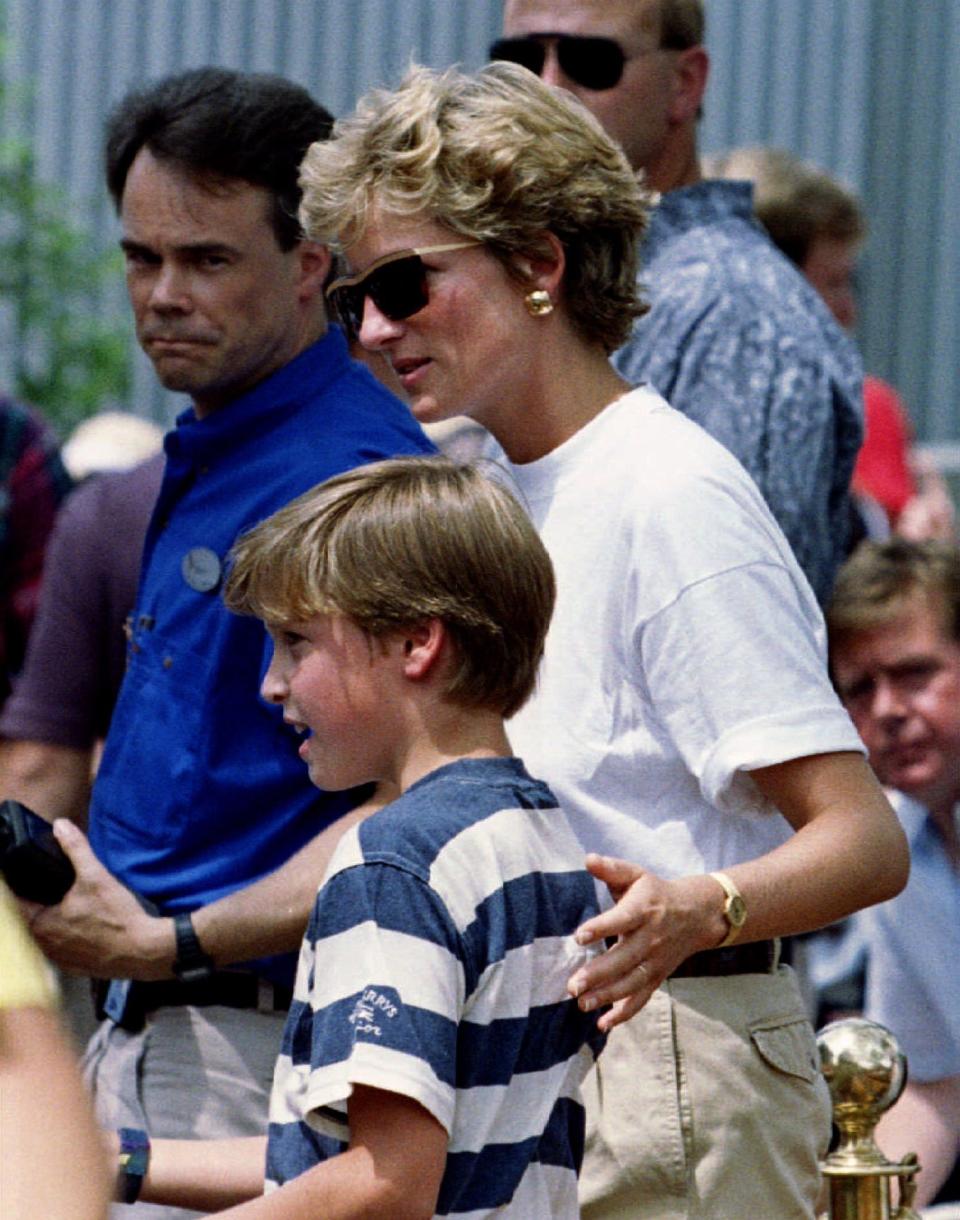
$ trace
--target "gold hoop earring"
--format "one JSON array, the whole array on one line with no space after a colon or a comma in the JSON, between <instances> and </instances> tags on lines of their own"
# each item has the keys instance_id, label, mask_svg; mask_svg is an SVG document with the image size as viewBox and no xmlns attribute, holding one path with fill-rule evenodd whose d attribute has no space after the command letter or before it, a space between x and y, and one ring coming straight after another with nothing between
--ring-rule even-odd
<instances>
[{"instance_id":1,"label":"gold hoop earring","mask_svg":"<svg viewBox=\"0 0 960 1220\"><path fill-rule=\"evenodd\" d=\"M554 305L548 292L544 290L533 290L526 295L524 299L525 305L529 314L534 317L545 317L554 311Z\"/></svg>"}]
</instances>

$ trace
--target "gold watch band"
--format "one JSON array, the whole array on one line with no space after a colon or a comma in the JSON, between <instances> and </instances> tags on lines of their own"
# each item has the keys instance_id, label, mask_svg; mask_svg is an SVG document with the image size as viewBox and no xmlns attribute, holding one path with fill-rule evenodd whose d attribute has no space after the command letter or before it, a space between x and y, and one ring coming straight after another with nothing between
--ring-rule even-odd
<instances>
[{"instance_id":1,"label":"gold watch band","mask_svg":"<svg viewBox=\"0 0 960 1220\"><path fill-rule=\"evenodd\" d=\"M725 896L723 913L728 925L728 934L718 947L722 949L732 945L740 935L747 916L746 904L738 888L731 878L725 873L714 871L709 874L723 889Z\"/></svg>"}]
</instances>

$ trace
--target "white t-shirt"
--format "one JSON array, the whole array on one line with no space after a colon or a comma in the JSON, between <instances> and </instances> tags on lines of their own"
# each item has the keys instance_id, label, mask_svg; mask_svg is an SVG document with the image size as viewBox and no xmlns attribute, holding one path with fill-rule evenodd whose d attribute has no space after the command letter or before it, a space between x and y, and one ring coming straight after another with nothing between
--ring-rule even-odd
<instances>
[{"instance_id":1,"label":"white t-shirt","mask_svg":"<svg viewBox=\"0 0 960 1220\"><path fill-rule=\"evenodd\" d=\"M729 452L649 389L639 387L612 404L569 440L538 462L507 467L552 557L558 581L557 604L535 695L508 725L511 744L533 774L548 780L586 849L624 857L669 878L719 868L764 854L791 834L786 820L765 802L746 772L754 768L822 752L864 749L827 676L824 623L812 592L755 484Z\"/></svg>"}]
</instances>

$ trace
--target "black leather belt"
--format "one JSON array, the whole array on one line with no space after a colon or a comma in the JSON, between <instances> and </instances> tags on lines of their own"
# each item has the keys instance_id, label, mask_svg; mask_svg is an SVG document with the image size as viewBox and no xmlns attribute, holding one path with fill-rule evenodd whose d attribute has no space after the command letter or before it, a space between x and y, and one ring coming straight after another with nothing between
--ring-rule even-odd
<instances>
[{"instance_id":1,"label":"black leather belt","mask_svg":"<svg viewBox=\"0 0 960 1220\"><path fill-rule=\"evenodd\" d=\"M694 977L721 977L755 973L771 973L779 957L777 941L769 940L698 952L682 962L672 974L673 978Z\"/></svg>"},{"instance_id":2,"label":"black leather belt","mask_svg":"<svg viewBox=\"0 0 960 1220\"><path fill-rule=\"evenodd\" d=\"M204 979L194 982L167 980L152 982L116 980L92 980L94 1007L98 1019L109 1018L124 1029L135 1032L143 1028L146 1014L165 1007L197 1006L202 1007L219 1005L236 1009L257 1010L261 1012L287 1012L292 1000L292 987L270 983L249 972L233 971L219 971Z\"/></svg>"},{"instance_id":3,"label":"black leather belt","mask_svg":"<svg viewBox=\"0 0 960 1220\"><path fill-rule=\"evenodd\" d=\"M188 983L172 980L133 983L137 1004L145 1013L167 1006L206 1006L219 1005L239 1009L267 1008L276 1011L288 1011L292 998L292 988L268 983L253 974L234 971L220 971L203 980Z\"/></svg>"}]
</instances>

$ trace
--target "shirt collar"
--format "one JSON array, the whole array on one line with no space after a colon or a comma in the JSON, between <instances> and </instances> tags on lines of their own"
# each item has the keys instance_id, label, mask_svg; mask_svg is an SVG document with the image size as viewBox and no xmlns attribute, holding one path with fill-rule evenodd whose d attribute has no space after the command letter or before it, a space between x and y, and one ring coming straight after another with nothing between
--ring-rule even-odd
<instances>
[{"instance_id":1,"label":"shirt collar","mask_svg":"<svg viewBox=\"0 0 960 1220\"><path fill-rule=\"evenodd\" d=\"M935 824L926 807L916 799L898 790L886 787L884 791L900 821L905 833L912 852L917 851L923 844L935 841L939 842L940 836Z\"/></svg>"},{"instance_id":2,"label":"shirt collar","mask_svg":"<svg viewBox=\"0 0 960 1220\"><path fill-rule=\"evenodd\" d=\"M706 180L691 186L678 188L663 195L651 214L650 222L644 246L657 246L696 227L736 217L753 221L753 185L747 181Z\"/></svg>"},{"instance_id":3,"label":"shirt collar","mask_svg":"<svg viewBox=\"0 0 960 1220\"><path fill-rule=\"evenodd\" d=\"M228 449L275 424L279 414L286 414L299 408L308 389L311 398L341 375L349 360L346 342L339 327L330 326L324 336L300 353L284 366L233 400L204 418L198 418L192 405L178 416L175 429L165 436L165 448L169 458L203 459L223 454Z\"/></svg>"}]
</instances>

